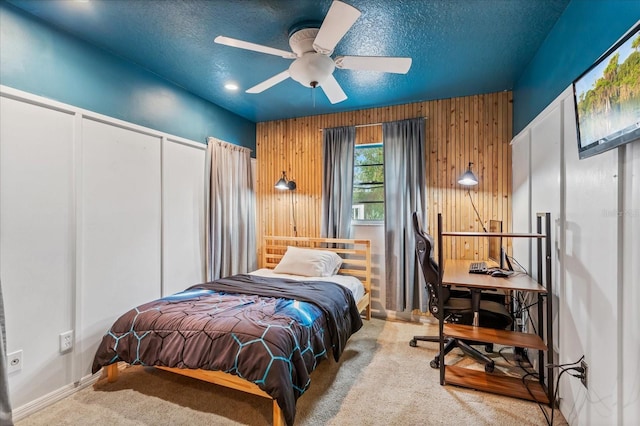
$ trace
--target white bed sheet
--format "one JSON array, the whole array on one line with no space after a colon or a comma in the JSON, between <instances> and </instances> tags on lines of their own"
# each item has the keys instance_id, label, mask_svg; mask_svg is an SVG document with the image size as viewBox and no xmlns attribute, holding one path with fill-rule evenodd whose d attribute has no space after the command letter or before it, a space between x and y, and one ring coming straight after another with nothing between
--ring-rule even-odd
<instances>
[{"instance_id":1,"label":"white bed sheet","mask_svg":"<svg viewBox=\"0 0 640 426\"><path fill-rule=\"evenodd\" d=\"M295 275L275 273L273 270L267 268L263 268L249 273L251 274L264 277L290 279L301 281L327 281L339 284L347 288L351 291L356 302L357 302L364 296L365 292L364 286L360 280L354 276L340 275L335 275L328 277L310 277Z\"/></svg>"}]
</instances>

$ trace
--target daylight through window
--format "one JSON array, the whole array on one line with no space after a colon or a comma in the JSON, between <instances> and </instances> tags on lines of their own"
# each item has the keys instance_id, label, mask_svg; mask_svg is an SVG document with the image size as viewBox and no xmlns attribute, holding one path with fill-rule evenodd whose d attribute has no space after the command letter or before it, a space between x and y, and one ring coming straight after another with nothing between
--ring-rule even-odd
<instances>
[{"instance_id":1,"label":"daylight through window","mask_svg":"<svg viewBox=\"0 0 640 426\"><path fill-rule=\"evenodd\" d=\"M376 144L356 145L354 155L354 168L352 214L352 219L358 221L380 221L384 220L384 171L383 148L381 143Z\"/></svg>"}]
</instances>

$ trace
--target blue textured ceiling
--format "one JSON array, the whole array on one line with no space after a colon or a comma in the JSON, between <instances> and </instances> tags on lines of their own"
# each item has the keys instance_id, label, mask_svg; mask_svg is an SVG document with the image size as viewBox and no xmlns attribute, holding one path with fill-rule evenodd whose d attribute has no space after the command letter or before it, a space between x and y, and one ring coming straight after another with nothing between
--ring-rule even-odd
<instances>
[{"instance_id":1,"label":"blue textured ceiling","mask_svg":"<svg viewBox=\"0 0 640 426\"><path fill-rule=\"evenodd\" d=\"M321 114L500 91L511 89L570 0L343 0L361 11L362 15L337 46L333 55L409 56L413 58L412 67L406 75L336 69L334 75L349 98L332 106L322 92L307 88L289 79L259 94L246 94L244 90L288 68L292 61L278 57L214 44L213 38L222 35L289 51L288 29L297 23L307 20L322 21L332 0L9 0L12 4L86 41L137 64L203 98L254 122ZM230 81L236 82L241 90L228 92L223 86Z\"/></svg>"}]
</instances>

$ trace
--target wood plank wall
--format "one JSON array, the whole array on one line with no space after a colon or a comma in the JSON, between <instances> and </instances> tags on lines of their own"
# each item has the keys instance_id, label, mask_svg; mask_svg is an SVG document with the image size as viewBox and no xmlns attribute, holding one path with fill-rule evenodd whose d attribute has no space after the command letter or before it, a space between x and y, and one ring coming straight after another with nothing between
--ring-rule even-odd
<instances>
[{"instance_id":1,"label":"wood plank wall","mask_svg":"<svg viewBox=\"0 0 640 426\"><path fill-rule=\"evenodd\" d=\"M487 227L490 219L503 220L504 231L511 231L511 148L509 144L512 137L512 92L500 92L488 94L430 101L387 107L258 123L256 144L257 172L257 235L293 235L293 205L295 212L298 236L320 236L320 224L322 161L322 129L350 125L364 125L417 117L426 117L428 198L428 226L430 234L437 234L437 213L442 213L444 229L450 231L483 231L470 202L470 195ZM452 238L444 256L468 259L486 259L487 242L485 238ZM372 143L382 141L382 129L380 125L357 128L357 143ZM469 192L457 183L457 179L466 169L469 162L473 162L473 170L481 182ZM297 191L280 191L273 187L283 171L297 183ZM507 240L508 252L512 243Z\"/></svg>"}]
</instances>

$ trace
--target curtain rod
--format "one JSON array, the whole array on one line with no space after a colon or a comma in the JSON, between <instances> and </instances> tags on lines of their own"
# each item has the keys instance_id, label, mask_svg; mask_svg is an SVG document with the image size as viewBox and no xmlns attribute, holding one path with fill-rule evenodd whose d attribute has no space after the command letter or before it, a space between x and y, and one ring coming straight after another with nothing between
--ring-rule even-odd
<instances>
[{"instance_id":1,"label":"curtain rod","mask_svg":"<svg viewBox=\"0 0 640 426\"><path fill-rule=\"evenodd\" d=\"M363 124L353 126L353 127L358 128L364 127L379 126L385 123L394 122L392 121L389 121L385 122L379 122L375 123ZM428 119L428 117L424 116L420 117L415 117L407 119L401 120L393 120L396 121L402 121L417 118L421 118ZM319 127L318 131L323 131L324 129ZM348 127L346 126L338 126L341 127Z\"/></svg>"},{"instance_id":2,"label":"curtain rod","mask_svg":"<svg viewBox=\"0 0 640 426\"><path fill-rule=\"evenodd\" d=\"M211 142L220 144L221 145L226 146L231 149L236 149L236 150L253 152L253 150L249 148L219 139L215 137L210 136L208 137L207 138L207 144Z\"/></svg>"}]
</instances>

